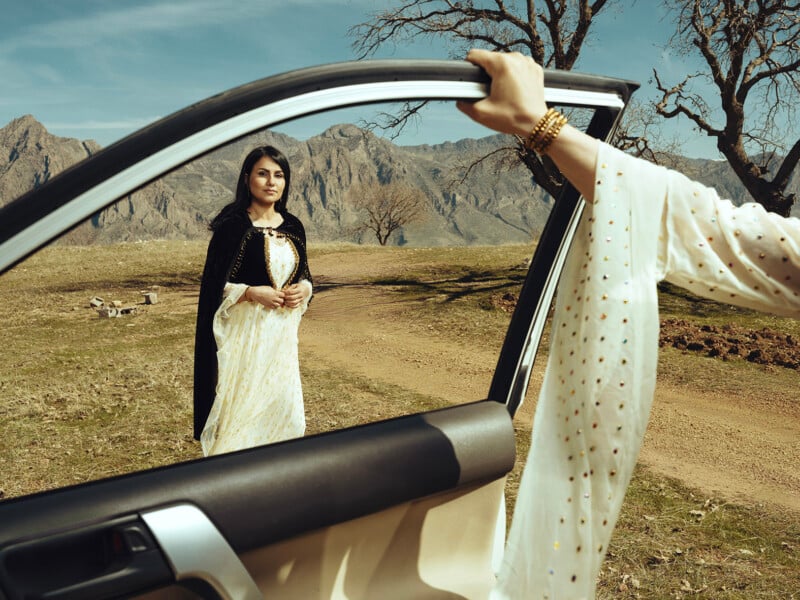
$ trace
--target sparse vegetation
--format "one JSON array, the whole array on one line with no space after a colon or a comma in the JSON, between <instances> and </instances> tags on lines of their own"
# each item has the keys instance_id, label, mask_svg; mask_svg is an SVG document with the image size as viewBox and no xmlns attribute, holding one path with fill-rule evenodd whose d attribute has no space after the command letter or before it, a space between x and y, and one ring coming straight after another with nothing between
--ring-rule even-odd
<instances>
[{"instance_id":1,"label":"sparse vegetation","mask_svg":"<svg viewBox=\"0 0 800 600\"><path fill-rule=\"evenodd\" d=\"M0 310L4 325L4 349L0 369L0 491L9 497L198 457L199 447L191 438L191 379L195 302L205 246L201 242L151 242L110 246L49 248L0 278ZM719 496L642 466L635 473L600 581L599 598L795 598L800 584L800 513L777 505ZM492 350L501 344L510 313L497 300L519 288L531 246L435 249L385 248L346 245L311 248L311 264L346 264L354 270L330 277L319 267L315 273L318 293L338 294L347 285L359 292L368 285L387 302L379 317L402 323L409 336L440 341L467 354L475 352L476 341ZM331 363L316 353L314 359L301 362L310 434L445 405L448 399ZM690 395L712 389L723 398L759 398L764 411L796 406L797 372L738 361L725 362L670 348L661 354L661 384ZM734 320L739 327L770 327L797 335L797 323L708 305L693 316L693 300L665 289L664 315L712 323ZM95 295L129 304L142 302L141 291L159 285L159 304L139 307L137 316L101 320L87 302ZM531 437L529 417L517 420L518 462L506 485L511 509ZM421 374L430 373L422 358L417 361ZM353 319L347 312L340 318L345 326ZM491 373L492 363L480 373Z\"/></svg>"}]
</instances>

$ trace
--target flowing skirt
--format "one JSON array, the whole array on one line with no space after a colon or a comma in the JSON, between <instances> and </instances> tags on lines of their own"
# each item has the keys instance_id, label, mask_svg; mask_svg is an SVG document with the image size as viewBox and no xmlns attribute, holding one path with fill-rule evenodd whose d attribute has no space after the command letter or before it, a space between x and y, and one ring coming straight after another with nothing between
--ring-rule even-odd
<instances>
[{"instance_id":1,"label":"flowing skirt","mask_svg":"<svg viewBox=\"0 0 800 600\"><path fill-rule=\"evenodd\" d=\"M217 345L218 377L215 400L201 437L201 444L205 455L223 453L303 436L305 429L305 421L298 355L298 328L305 306L294 308L268 309L255 302L237 303L247 286L235 284L215 315L213 327Z\"/></svg>"}]
</instances>

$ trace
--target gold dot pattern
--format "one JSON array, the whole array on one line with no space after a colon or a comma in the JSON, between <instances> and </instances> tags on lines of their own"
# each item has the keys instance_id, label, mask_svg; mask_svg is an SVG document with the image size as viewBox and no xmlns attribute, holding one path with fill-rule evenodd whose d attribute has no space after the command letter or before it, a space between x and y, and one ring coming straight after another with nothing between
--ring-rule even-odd
<instances>
[{"instance_id":1,"label":"gold dot pattern","mask_svg":"<svg viewBox=\"0 0 800 600\"><path fill-rule=\"evenodd\" d=\"M763 210L746 206L738 208L720 200L715 193L678 174L631 157L602 143L597 161L595 203L586 208L561 276L546 374L535 413L531 449L523 475L505 554L491 600L522 598L594 598L596 579L635 465L648 420L655 386L659 322L656 283L665 277L697 293L779 313L800 316L800 221L767 215Z\"/></svg>"},{"instance_id":2,"label":"gold dot pattern","mask_svg":"<svg viewBox=\"0 0 800 600\"><path fill-rule=\"evenodd\" d=\"M698 295L726 303L792 317L800 317L800 219L786 218L767 211L758 203L748 203L737 207L727 200L720 199L714 190L708 189L678 173L671 173L669 200L666 204L662 235L659 247L660 270L663 278Z\"/></svg>"}]
</instances>

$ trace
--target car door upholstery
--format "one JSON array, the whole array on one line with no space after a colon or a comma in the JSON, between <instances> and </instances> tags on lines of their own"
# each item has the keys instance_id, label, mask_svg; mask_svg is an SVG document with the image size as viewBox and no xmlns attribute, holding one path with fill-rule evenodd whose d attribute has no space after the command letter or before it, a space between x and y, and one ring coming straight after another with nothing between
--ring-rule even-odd
<instances>
[{"instance_id":1,"label":"car door upholstery","mask_svg":"<svg viewBox=\"0 0 800 600\"><path fill-rule=\"evenodd\" d=\"M8 598L62 597L99 598L113 581L116 595L130 595L179 582L194 590L213 589L224 598L229 592L219 583L213 559L209 566L183 566L180 554L195 551L190 523L178 531L179 540L159 540L160 531L148 526L150 513L187 504L208 520L241 560L261 593L268 597L416 598L483 597L492 583L491 559L499 531L501 540L505 517L500 519L505 475L514 464L514 435L508 411L499 403L484 401L401 418L44 493L0 504L0 587ZM139 550L115 541L122 524L135 524L157 542ZM45 559L56 560L59 568L46 570ZM147 597L171 597L173 590ZM155 569L159 554L165 568ZM129 576L141 567L141 577ZM138 561L150 551L147 563Z\"/></svg>"}]
</instances>

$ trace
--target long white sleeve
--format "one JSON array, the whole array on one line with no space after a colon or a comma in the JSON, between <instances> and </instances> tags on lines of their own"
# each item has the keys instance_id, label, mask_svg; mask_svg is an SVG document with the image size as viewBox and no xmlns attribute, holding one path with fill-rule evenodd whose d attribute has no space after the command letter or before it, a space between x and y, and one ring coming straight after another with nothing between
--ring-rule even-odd
<instances>
[{"instance_id":1,"label":"long white sleeve","mask_svg":"<svg viewBox=\"0 0 800 600\"><path fill-rule=\"evenodd\" d=\"M656 283L663 278L718 300L789 315L800 315L800 222L768 214L757 206L734 207L713 192L681 175L633 158L602 143L598 155L594 204L587 205L559 283L548 366L535 413L531 447L520 488L503 563L492 599L593 599L595 584L645 433L655 388L659 326Z\"/></svg>"},{"instance_id":2,"label":"long white sleeve","mask_svg":"<svg viewBox=\"0 0 800 600\"><path fill-rule=\"evenodd\" d=\"M760 204L750 203L737 207L729 201L720 199L714 190L692 181L678 173L670 172L666 208L663 215L659 251L664 278L699 295L725 303L788 316L800 316L800 220L769 213Z\"/></svg>"}]
</instances>

